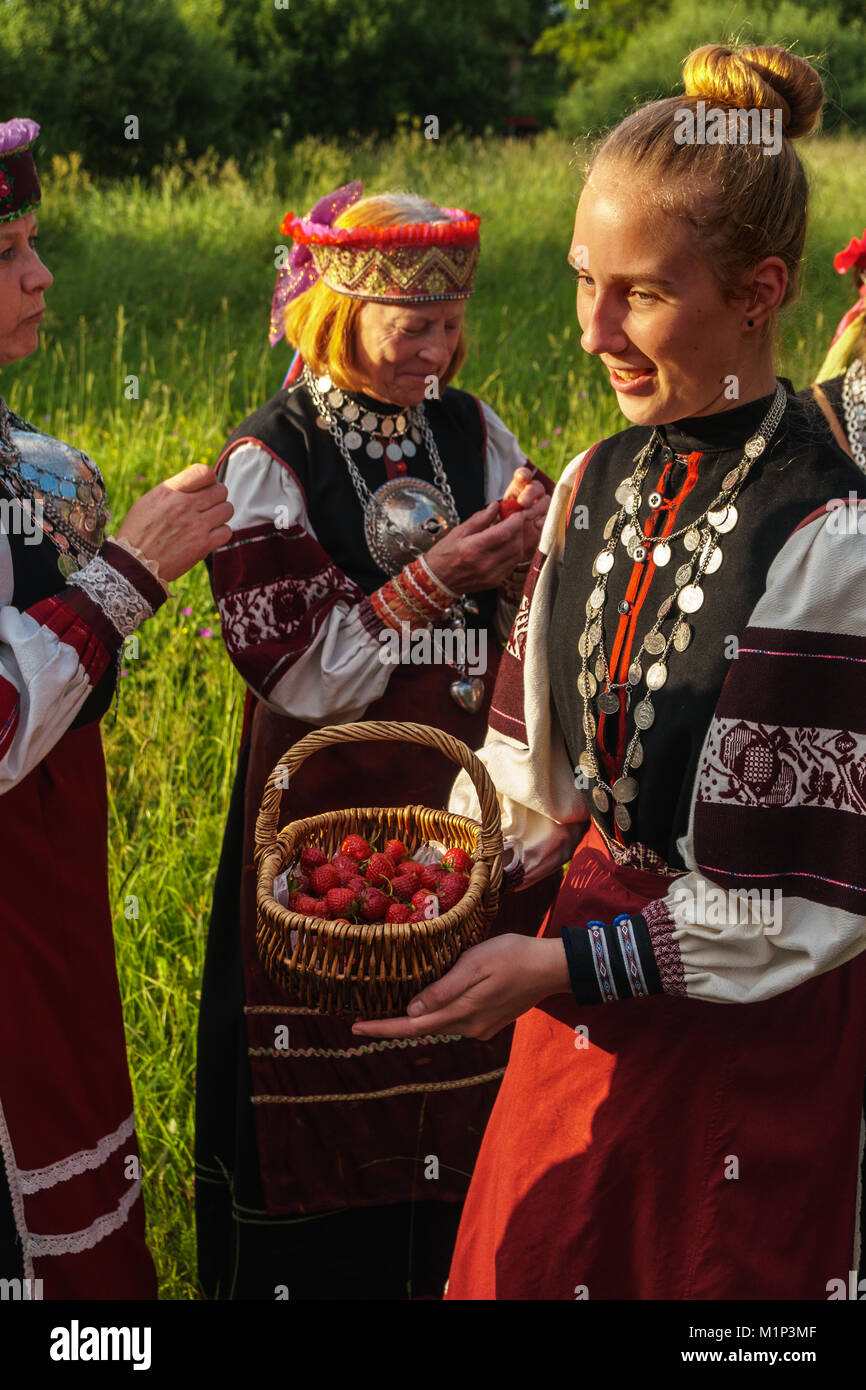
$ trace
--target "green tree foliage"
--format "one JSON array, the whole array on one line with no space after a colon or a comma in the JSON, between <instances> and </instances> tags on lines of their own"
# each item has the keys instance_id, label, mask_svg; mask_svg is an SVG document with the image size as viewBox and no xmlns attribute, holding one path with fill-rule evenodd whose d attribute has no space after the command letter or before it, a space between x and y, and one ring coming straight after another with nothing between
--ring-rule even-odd
<instances>
[{"instance_id":1,"label":"green tree foliage","mask_svg":"<svg viewBox=\"0 0 866 1390\"><path fill-rule=\"evenodd\" d=\"M551 45L578 74L568 94L557 105L557 119L561 127L575 137L616 123L623 115L645 102L681 90L681 64L690 51L706 43L738 41L777 44L790 47L814 63L824 80L827 97L823 123L826 130L852 129L866 125L866 27L861 0L831 0L820 9L803 0L706 0L697 8L691 0L673 0L668 11L661 14L655 5L640 25L620 44L614 54L602 57L598 51L580 64L581 24L590 11L580 11L557 31L542 36L538 46Z\"/></svg>"}]
</instances>

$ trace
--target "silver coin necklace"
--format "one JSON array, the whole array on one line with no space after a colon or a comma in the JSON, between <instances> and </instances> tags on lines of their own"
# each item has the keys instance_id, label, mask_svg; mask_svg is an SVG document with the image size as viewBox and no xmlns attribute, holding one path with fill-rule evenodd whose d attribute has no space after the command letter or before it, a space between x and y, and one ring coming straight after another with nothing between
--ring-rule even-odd
<instances>
[{"instance_id":1,"label":"silver coin necklace","mask_svg":"<svg viewBox=\"0 0 866 1390\"><path fill-rule=\"evenodd\" d=\"M576 682L582 699L585 746L575 770L575 785L592 783L591 798L598 811L605 814L613 801L615 824L625 833L633 821L627 806L638 796L639 784L633 773L643 763L644 751L641 737L654 723L653 695L666 684L671 652L684 653L693 637L688 620L704 603L703 580L718 570L724 558L718 538L731 532L740 518L735 503L755 460L765 452L783 417L787 402L785 388L778 382L772 404L756 433L747 440L740 463L726 473L716 497L697 519L655 541L638 524L643 484L661 440L657 429L635 459L635 470L614 491L620 509L610 517L604 529L605 547L596 556L592 568L596 584L586 604L586 622L577 646L582 665ZM655 566L664 569L673 557L673 542L681 539L687 556L675 573L675 589L657 609L657 617L629 665L625 682L613 682L606 646L605 619L609 579L621 544L632 561L641 565L651 558ZM592 700L604 715L618 715L624 703L627 712L642 680L647 689L633 709L634 730L627 746L620 775L609 785L601 775L596 738L597 725ZM647 499L654 512L662 505L661 495L654 493ZM616 607L620 615L628 614L632 606L624 599ZM665 634L662 626L671 615L677 619ZM644 656L653 658L644 673Z\"/></svg>"}]
</instances>

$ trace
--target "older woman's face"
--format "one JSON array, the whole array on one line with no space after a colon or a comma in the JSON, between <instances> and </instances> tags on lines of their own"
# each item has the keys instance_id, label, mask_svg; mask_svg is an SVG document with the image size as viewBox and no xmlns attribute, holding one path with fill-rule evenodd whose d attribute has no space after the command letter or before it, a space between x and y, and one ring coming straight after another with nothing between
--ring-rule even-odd
<instances>
[{"instance_id":1,"label":"older woman's face","mask_svg":"<svg viewBox=\"0 0 866 1390\"><path fill-rule=\"evenodd\" d=\"M29 213L8 223L0 223L0 364L10 363L33 353L38 346L38 328L45 308L44 293L53 283L53 277L36 253L37 224L35 214Z\"/></svg>"},{"instance_id":2,"label":"older woman's face","mask_svg":"<svg viewBox=\"0 0 866 1390\"><path fill-rule=\"evenodd\" d=\"M439 303L386 305L365 302L359 315L356 354L364 391L379 400L403 406L416 404L432 393L427 390L430 379L441 377L447 370L458 342L465 312L465 300Z\"/></svg>"}]
</instances>

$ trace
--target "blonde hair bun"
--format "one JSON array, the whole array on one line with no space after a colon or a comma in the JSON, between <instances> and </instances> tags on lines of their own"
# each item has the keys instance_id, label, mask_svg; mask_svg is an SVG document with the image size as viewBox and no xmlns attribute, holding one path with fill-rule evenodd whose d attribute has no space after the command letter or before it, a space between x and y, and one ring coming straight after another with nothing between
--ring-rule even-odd
<instances>
[{"instance_id":1,"label":"blonde hair bun","mask_svg":"<svg viewBox=\"0 0 866 1390\"><path fill-rule=\"evenodd\" d=\"M823 83L818 73L807 60L779 47L757 46L736 49L718 44L695 49L683 63L683 79L686 95L703 99L710 103L745 109L780 109L783 135L792 139L809 134L819 123L824 99Z\"/></svg>"}]
</instances>

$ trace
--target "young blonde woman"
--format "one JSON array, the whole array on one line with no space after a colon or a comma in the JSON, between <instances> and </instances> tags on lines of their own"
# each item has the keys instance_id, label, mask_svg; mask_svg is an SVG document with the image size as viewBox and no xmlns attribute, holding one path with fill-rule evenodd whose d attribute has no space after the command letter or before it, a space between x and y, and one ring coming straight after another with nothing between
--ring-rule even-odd
<instances>
[{"instance_id":1,"label":"young blonde woman","mask_svg":"<svg viewBox=\"0 0 866 1390\"><path fill-rule=\"evenodd\" d=\"M823 88L811 65L782 49L705 47L685 60L685 95L649 104L623 121L594 152L577 211L572 249L583 350L599 357L630 426L574 460L557 487L499 677L483 756L500 792L504 821L529 881L566 863L565 881L537 940L505 935L470 950L397 1021L355 1024L359 1039L451 1031L486 1039L517 1017L510 1063L488 1125L458 1234L448 1296L455 1299L825 1299L856 1270L866 1029L866 537L841 525L835 502L862 486L862 475L776 371L772 345L775 320L796 291L806 228L807 183L792 141L817 125ZM734 115L726 130L742 130L738 112L778 112L784 134L778 154L731 138L717 144L677 141L701 103ZM461 777L451 807L471 813L475 803Z\"/></svg>"}]
</instances>

